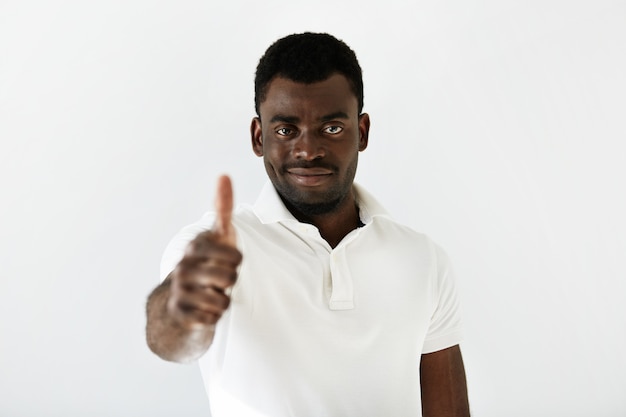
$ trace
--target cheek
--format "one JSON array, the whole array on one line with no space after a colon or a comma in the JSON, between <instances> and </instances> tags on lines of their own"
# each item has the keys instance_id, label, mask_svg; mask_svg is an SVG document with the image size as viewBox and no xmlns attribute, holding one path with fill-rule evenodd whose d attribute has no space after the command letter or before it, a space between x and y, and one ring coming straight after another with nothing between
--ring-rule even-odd
<instances>
[{"instance_id":1,"label":"cheek","mask_svg":"<svg viewBox=\"0 0 626 417\"><path fill-rule=\"evenodd\" d=\"M287 141L283 142L273 141L271 143L267 143L264 149L265 153L273 159L284 159L290 155L292 146L292 142Z\"/></svg>"},{"instance_id":2,"label":"cheek","mask_svg":"<svg viewBox=\"0 0 626 417\"><path fill-rule=\"evenodd\" d=\"M288 150L284 149L285 147L278 146L274 145L266 145L264 148L264 160L266 166L280 167L283 163L286 157L285 155L288 154Z\"/></svg>"},{"instance_id":3,"label":"cheek","mask_svg":"<svg viewBox=\"0 0 626 417\"><path fill-rule=\"evenodd\" d=\"M350 161L355 158L356 158L360 150L359 142L351 142L350 144L346 144L339 149L336 150L335 154L340 155L341 159L346 161Z\"/></svg>"}]
</instances>

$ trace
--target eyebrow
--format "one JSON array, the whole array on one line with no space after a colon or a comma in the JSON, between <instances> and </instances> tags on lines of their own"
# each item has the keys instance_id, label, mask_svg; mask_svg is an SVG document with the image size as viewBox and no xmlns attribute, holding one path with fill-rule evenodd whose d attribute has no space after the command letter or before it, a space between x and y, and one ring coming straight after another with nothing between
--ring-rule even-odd
<instances>
[{"instance_id":1,"label":"eyebrow","mask_svg":"<svg viewBox=\"0 0 626 417\"><path fill-rule=\"evenodd\" d=\"M349 119L349 117L346 112L341 111L337 111L339 112L332 113L321 117L319 121L325 122L330 121L336 119Z\"/></svg>"},{"instance_id":2,"label":"eyebrow","mask_svg":"<svg viewBox=\"0 0 626 417\"><path fill-rule=\"evenodd\" d=\"M293 116L288 116L280 114L276 114L278 115L275 115L271 118L270 123L274 123L278 122L291 124L295 124L299 122L301 120L297 117Z\"/></svg>"},{"instance_id":3,"label":"eyebrow","mask_svg":"<svg viewBox=\"0 0 626 417\"><path fill-rule=\"evenodd\" d=\"M296 124L301 120L297 117L293 116L288 116L281 114L276 114L271 118L270 123L274 123L278 122L292 124ZM330 121L336 119L350 119L346 112L338 111L321 117L320 117L319 121L324 122Z\"/></svg>"}]
</instances>

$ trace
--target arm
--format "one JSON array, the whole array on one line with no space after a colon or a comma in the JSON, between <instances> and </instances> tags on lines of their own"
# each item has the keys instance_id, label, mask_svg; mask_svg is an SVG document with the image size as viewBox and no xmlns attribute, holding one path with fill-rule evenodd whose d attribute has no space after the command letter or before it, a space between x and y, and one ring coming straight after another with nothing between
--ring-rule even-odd
<instances>
[{"instance_id":1,"label":"arm","mask_svg":"<svg viewBox=\"0 0 626 417\"><path fill-rule=\"evenodd\" d=\"M228 290L235 283L237 276L237 268L242 259L242 255L236 248L235 233L230 221L232 210L232 188L228 177L222 177L218 185L218 196L216 202L217 219L214 230L201 233L188 245L184 257L163 282L148 297L146 312L147 316L146 335L147 344L154 353L166 360L180 362L188 362L196 359L206 352L213 339L216 323L230 304Z\"/></svg>"},{"instance_id":2,"label":"arm","mask_svg":"<svg viewBox=\"0 0 626 417\"><path fill-rule=\"evenodd\" d=\"M466 417L470 416L465 373L461 352L459 346L455 346L435 352L422 355L420 367L422 406L423 417Z\"/></svg>"}]
</instances>

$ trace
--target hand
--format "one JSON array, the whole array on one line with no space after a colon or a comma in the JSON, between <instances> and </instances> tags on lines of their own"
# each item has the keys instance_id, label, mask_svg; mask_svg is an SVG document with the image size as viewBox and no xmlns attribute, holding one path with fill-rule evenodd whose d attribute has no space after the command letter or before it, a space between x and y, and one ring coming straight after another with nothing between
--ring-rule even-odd
<instances>
[{"instance_id":1,"label":"hand","mask_svg":"<svg viewBox=\"0 0 626 417\"><path fill-rule=\"evenodd\" d=\"M231 302L227 290L233 286L237 277L237 268L242 259L242 255L236 248L236 236L231 221L233 206L233 193L230 178L222 175L218 180L215 207L217 216L213 229L199 234L188 246L185 255L171 275L172 279L170 297L167 304L168 311L176 323L189 330L198 330L214 326Z\"/></svg>"}]
</instances>

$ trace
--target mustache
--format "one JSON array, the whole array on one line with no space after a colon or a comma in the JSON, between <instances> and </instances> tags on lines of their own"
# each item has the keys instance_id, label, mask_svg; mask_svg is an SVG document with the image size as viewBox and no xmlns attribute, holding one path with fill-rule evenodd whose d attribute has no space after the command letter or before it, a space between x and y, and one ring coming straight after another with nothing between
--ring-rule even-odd
<instances>
[{"instance_id":1,"label":"mustache","mask_svg":"<svg viewBox=\"0 0 626 417\"><path fill-rule=\"evenodd\" d=\"M321 168L326 169L334 173L338 173L339 169L336 165L330 164L323 161L298 161L291 163L282 165L282 171L285 172L290 169L297 168L305 168L303 169L312 168Z\"/></svg>"}]
</instances>

